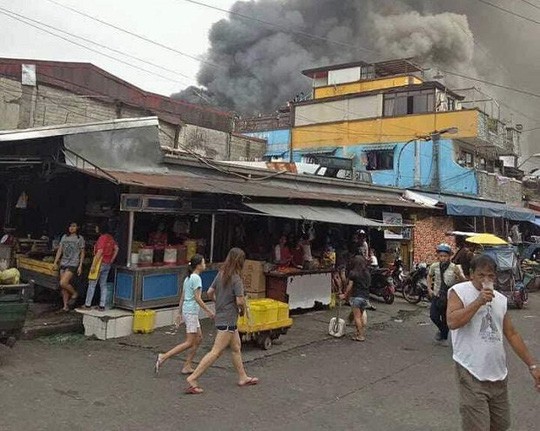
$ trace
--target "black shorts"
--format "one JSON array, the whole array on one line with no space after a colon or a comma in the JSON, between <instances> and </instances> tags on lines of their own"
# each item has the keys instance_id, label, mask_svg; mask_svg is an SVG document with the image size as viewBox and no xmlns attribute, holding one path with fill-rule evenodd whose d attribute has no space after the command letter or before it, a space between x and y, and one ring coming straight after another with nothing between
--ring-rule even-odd
<instances>
[{"instance_id":1,"label":"black shorts","mask_svg":"<svg viewBox=\"0 0 540 431\"><path fill-rule=\"evenodd\" d=\"M217 325L216 328L219 331L235 332L237 330L237 326L235 325Z\"/></svg>"},{"instance_id":2,"label":"black shorts","mask_svg":"<svg viewBox=\"0 0 540 431\"><path fill-rule=\"evenodd\" d=\"M78 269L78 267L70 266L60 266L60 270L61 272L68 271L74 274L76 274Z\"/></svg>"}]
</instances>

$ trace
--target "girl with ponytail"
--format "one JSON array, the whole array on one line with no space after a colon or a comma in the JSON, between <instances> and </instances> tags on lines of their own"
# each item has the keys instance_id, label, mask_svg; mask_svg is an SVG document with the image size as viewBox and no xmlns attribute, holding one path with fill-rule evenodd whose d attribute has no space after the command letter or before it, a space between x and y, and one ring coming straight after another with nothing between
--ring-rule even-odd
<instances>
[{"instance_id":1,"label":"girl with ponytail","mask_svg":"<svg viewBox=\"0 0 540 431\"><path fill-rule=\"evenodd\" d=\"M243 387L255 385L260 381L255 377L248 376L244 368L241 353L241 342L237 327L238 316L245 313L245 305L244 290L241 275L245 260L245 254L240 248L232 248L229 253L221 269L208 292L208 296L215 301L216 307L215 325L217 332L213 348L201 361L196 369L187 379L188 388L184 391L188 394L200 394L204 391L198 384L197 380L221 355L225 349L230 348L232 356L232 361L238 375L237 385Z\"/></svg>"},{"instance_id":2,"label":"girl with ponytail","mask_svg":"<svg viewBox=\"0 0 540 431\"><path fill-rule=\"evenodd\" d=\"M202 333L199 320L199 315L200 309L203 309L210 318L214 319L214 314L203 301L201 297L202 285L200 274L205 270L206 266L203 256L196 254L191 259L188 266L188 275L184 281L179 306L179 311L176 322L177 328L183 319L186 326L186 340L169 351L163 354L158 354L155 366L155 372L158 373L160 368L166 360L189 349L189 352L181 372L185 375L193 373L192 361L202 340Z\"/></svg>"}]
</instances>

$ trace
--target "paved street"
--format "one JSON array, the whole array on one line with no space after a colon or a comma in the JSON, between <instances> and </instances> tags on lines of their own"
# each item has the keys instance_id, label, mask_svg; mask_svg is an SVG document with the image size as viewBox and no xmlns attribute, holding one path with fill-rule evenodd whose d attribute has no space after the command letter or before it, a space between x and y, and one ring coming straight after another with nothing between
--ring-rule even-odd
<instances>
[{"instance_id":1,"label":"paved street","mask_svg":"<svg viewBox=\"0 0 540 431\"><path fill-rule=\"evenodd\" d=\"M370 314L369 340L364 344L345 339L331 339L325 334L330 312L314 312L296 317L294 329L272 351L264 352L252 346L244 348L248 372L259 377L262 384L249 388L237 388L227 354L200 381L206 392L200 396L188 396L181 394L185 385L179 374L179 360L170 361L157 378L151 373L156 352L172 345L177 338L167 330L152 334L105 342L86 340L82 336L56 337L22 342L12 351L0 350L1 414L0 425L1 430L248 430L459 430L456 391L450 349L436 345L432 340L435 331L428 321L427 308L408 305L399 299L393 306L378 303L378 310ZM540 396L534 391L530 375L513 354L509 352L513 430L537 430L537 412ZM540 342L537 332L540 322L540 295L533 293L527 309L512 311L513 319L536 355L540 356Z\"/></svg>"}]
</instances>

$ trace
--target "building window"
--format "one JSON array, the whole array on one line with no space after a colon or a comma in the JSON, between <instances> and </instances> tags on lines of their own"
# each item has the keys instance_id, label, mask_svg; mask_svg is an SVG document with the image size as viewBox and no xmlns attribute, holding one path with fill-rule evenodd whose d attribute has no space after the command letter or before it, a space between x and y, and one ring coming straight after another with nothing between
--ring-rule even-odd
<instances>
[{"instance_id":1,"label":"building window","mask_svg":"<svg viewBox=\"0 0 540 431\"><path fill-rule=\"evenodd\" d=\"M460 153L458 161L456 162L463 167L467 167L471 168L474 167L474 157L473 153L467 151L462 150Z\"/></svg>"},{"instance_id":2,"label":"building window","mask_svg":"<svg viewBox=\"0 0 540 431\"><path fill-rule=\"evenodd\" d=\"M434 101L435 103L435 94L434 90L423 90L419 91L415 91L384 94L384 116L398 116L431 112L435 110Z\"/></svg>"},{"instance_id":3,"label":"building window","mask_svg":"<svg viewBox=\"0 0 540 431\"><path fill-rule=\"evenodd\" d=\"M366 162L366 170L370 171L381 170L393 170L394 166L394 148L389 150L381 150L367 151L365 152Z\"/></svg>"},{"instance_id":4,"label":"building window","mask_svg":"<svg viewBox=\"0 0 540 431\"><path fill-rule=\"evenodd\" d=\"M456 102L454 98L449 97L447 98L448 102L448 111L455 111L456 109Z\"/></svg>"}]
</instances>

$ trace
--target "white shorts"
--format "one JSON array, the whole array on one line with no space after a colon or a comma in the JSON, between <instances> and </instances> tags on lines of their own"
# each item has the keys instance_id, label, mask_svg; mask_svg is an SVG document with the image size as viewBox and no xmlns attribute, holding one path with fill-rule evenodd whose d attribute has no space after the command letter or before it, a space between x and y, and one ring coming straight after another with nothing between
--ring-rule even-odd
<instances>
[{"instance_id":1,"label":"white shorts","mask_svg":"<svg viewBox=\"0 0 540 431\"><path fill-rule=\"evenodd\" d=\"M186 333L190 334L193 333L198 333L200 328L200 324L198 315L196 314L183 314L183 319L186 326Z\"/></svg>"}]
</instances>

